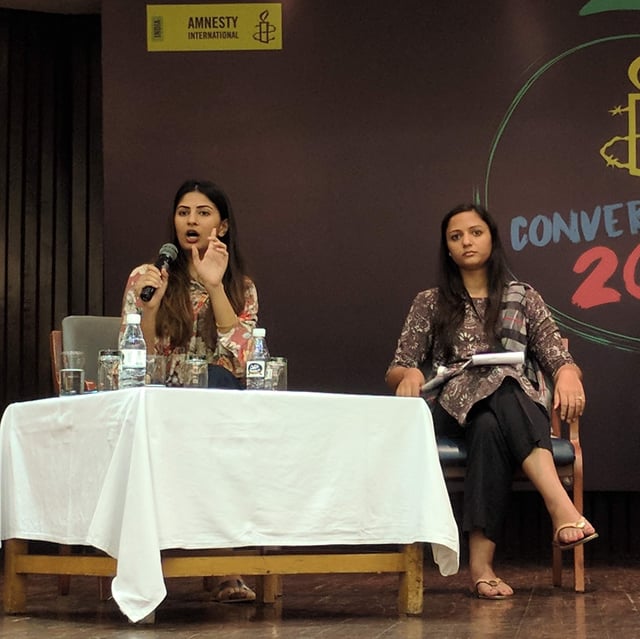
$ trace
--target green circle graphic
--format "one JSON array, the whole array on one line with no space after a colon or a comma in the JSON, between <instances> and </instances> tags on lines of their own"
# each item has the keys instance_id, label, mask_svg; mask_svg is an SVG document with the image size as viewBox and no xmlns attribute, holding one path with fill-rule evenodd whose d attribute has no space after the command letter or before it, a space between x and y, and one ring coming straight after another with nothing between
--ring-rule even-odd
<instances>
[{"instance_id":1,"label":"green circle graphic","mask_svg":"<svg viewBox=\"0 0 640 639\"><path fill-rule=\"evenodd\" d=\"M558 62L582 50L595 45L618 40L633 38L640 38L640 34L622 34L624 35L610 36L585 43L565 51L543 65L529 78L518 92L508 108L499 125L496 133L492 141L485 175L484 188L484 202L489 208L489 183L492 166L498 145L513 114L528 91L540 78L549 69ZM640 353L640 338L607 330L580 320L550 305L548 305L558 325L563 332L577 335L590 342L623 351ZM476 189L476 201L480 204L478 189Z\"/></svg>"}]
</instances>

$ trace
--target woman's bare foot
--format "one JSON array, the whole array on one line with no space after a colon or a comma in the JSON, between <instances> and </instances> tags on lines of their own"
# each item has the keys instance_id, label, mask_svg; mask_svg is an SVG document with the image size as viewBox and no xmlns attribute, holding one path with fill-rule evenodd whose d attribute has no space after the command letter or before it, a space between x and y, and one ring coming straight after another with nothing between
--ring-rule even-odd
<instances>
[{"instance_id":1,"label":"woman's bare foot","mask_svg":"<svg viewBox=\"0 0 640 639\"><path fill-rule=\"evenodd\" d=\"M469 534L469 565L472 584L471 592L479 598L494 599L500 599L512 596L514 592L510 586L497 577L493 569L493 562L496 544L485 536L483 529L474 529Z\"/></svg>"},{"instance_id":2,"label":"woman's bare foot","mask_svg":"<svg viewBox=\"0 0 640 639\"><path fill-rule=\"evenodd\" d=\"M596 538L598 537L594 527L583 516L579 516L574 520L566 521L556 526L554 521L554 529L553 544L563 548L571 548Z\"/></svg>"},{"instance_id":3,"label":"woman's bare foot","mask_svg":"<svg viewBox=\"0 0 640 639\"><path fill-rule=\"evenodd\" d=\"M221 578L214 593L214 600L221 603L247 603L255 601L256 597L255 593L244 581L240 575L234 575Z\"/></svg>"},{"instance_id":4,"label":"woman's bare foot","mask_svg":"<svg viewBox=\"0 0 640 639\"><path fill-rule=\"evenodd\" d=\"M507 597L513 596L514 592L512 588L505 582L494 575L490 577L485 577L474 580L474 586L471 592L479 598L484 599L503 599Z\"/></svg>"}]
</instances>

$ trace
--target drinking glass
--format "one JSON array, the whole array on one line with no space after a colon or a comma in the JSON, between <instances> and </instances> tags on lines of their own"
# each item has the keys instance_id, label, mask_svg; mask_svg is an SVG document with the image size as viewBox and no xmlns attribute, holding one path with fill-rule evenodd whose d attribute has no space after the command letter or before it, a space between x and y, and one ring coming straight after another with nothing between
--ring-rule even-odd
<instances>
[{"instance_id":1,"label":"drinking glass","mask_svg":"<svg viewBox=\"0 0 640 639\"><path fill-rule=\"evenodd\" d=\"M165 356L158 354L149 354L146 359L146 368L145 385L165 385L167 380L167 359Z\"/></svg>"},{"instance_id":2,"label":"drinking glass","mask_svg":"<svg viewBox=\"0 0 640 639\"><path fill-rule=\"evenodd\" d=\"M69 396L83 394L84 390L84 370L80 368L64 368L60 370L60 396Z\"/></svg>"},{"instance_id":3,"label":"drinking glass","mask_svg":"<svg viewBox=\"0 0 640 639\"><path fill-rule=\"evenodd\" d=\"M84 379L85 355L83 351L71 350L67 350L61 352L61 360L62 364L58 373L59 395L79 394L73 391L78 382L78 374L66 373L65 380L66 389L63 393L63 383L62 374L63 370L72 371L70 370L83 371L83 387L81 392L84 392Z\"/></svg>"},{"instance_id":4,"label":"drinking glass","mask_svg":"<svg viewBox=\"0 0 640 639\"><path fill-rule=\"evenodd\" d=\"M288 363L286 358L282 357L270 357L267 363L265 382L265 388L268 389L278 391L287 391L287 375Z\"/></svg>"},{"instance_id":5,"label":"drinking glass","mask_svg":"<svg viewBox=\"0 0 640 639\"><path fill-rule=\"evenodd\" d=\"M85 355L83 351L71 350L66 351L62 351L62 369L85 369Z\"/></svg>"},{"instance_id":6,"label":"drinking glass","mask_svg":"<svg viewBox=\"0 0 640 639\"><path fill-rule=\"evenodd\" d=\"M184 381L186 377L186 367L187 357L186 353L180 352L176 349L171 355L167 357L166 368L165 385L169 387L180 387L184 386Z\"/></svg>"},{"instance_id":7,"label":"drinking glass","mask_svg":"<svg viewBox=\"0 0 640 639\"><path fill-rule=\"evenodd\" d=\"M208 388L208 364L205 359L197 358L188 358L186 365L187 369L187 373L184 386L195 388Z\"/></svg>"},{"instance_id":8,"label":"drinking glass","mask_svg":"<svg viewBox=\"0 0 640 639\"><path fill-rule=\"evenodd\" d=\"M121 362L121 354L119 350L106 349L98 351L97 391L104 391L117 390L119 387L119 374Z\"/></svg>"}]
</instances>

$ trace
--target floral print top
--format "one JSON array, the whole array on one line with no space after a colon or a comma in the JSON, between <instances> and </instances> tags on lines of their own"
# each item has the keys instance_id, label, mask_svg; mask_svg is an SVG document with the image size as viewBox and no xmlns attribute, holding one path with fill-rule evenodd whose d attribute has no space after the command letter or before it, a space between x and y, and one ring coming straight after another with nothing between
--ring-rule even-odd
<instances>
[{"instance_id":1,"label":"floral print top","mask_svg":"<svg viewBox=\"0 0 640 639\"><path fill-rule=\"evenodd\" d=\"M464 320L455 340L453 357L448 361L444 361L443 348L438 336L432 334L439 290L435 288L417 293L402 329L395 354L387 372L394 366L421 368L427 380L434 377L439 366L459 367L475 354L494 351L484 333L483 323L487 302L487 298L477 298L466 304ZM549 400L544 386L537 388L525 374L523 365L493 365L468 367L446 381L440 389L437 400L461 425L465 423L467 415L474 404L492 394L508 376L517 380L524 391L530 398L546 408ZM564 345L561 336L548 308L541 297L534 289L527 285L524 301L524 313L526 318L527 350L525 356L535 358L544 374L552 378L562 365L575 363Z\"/></svg>"},{"instance_id":2,"label":"floral print top","mask_svg":"<svg viewBox=\"0 0 640 639\"><path fill-rule=\"evenodd\" d=\"M209 296L205 288L198 281L190 280L190 295L193 311L193 331L187 349L172 349L168 336L157 337L152 349L147 345L148 351L167 356L187 355L204 359L210 364L220 365L228 370L237 378L245 378L245 353L251 333L257 322L258 304L257 292L254 283L247 278L245 290L245 305L238 317L238 323L232 328L224 332L219 331L216 327ZM137 282L148 266L142 265L133 270L128 279L123 300L122 316L123 320L122 332L125 326L127 313L142 313L142 307L135 292ZM168 369L172 369L171 360Z\"/></svg>"}]
</instances>

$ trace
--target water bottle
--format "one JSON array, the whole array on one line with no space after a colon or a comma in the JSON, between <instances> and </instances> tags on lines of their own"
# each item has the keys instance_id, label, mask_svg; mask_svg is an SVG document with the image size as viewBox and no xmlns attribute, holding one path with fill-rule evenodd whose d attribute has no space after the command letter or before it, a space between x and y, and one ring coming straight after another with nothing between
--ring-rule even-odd
<instances>
[{"instance_id":1,"label":"water bottle","mask_svg":"<svg viewBox=\"0 0 640 639\"><path fill-rule=\"evenodd\" d=\"M144 386L146 370L146 346L140 324L141 316L135 313L131 313L126 315L126 327L119 344L122 359L119 380L119 388L129 388L133 387Z\"/></svg>"},{"instance_id":2,"label":"water bottle","mask_svg":"<svg viewBox=\"0 0 640 639\"><path fill-rule=\"evenodd\" d=\"M265 382L267 363L269 358L269 354L266 342L266 329L262 328L254 328L252 332L252 337L249 343L246 359L246 388L254 390L265 389Z\"/></svg>"}]
</instances>

